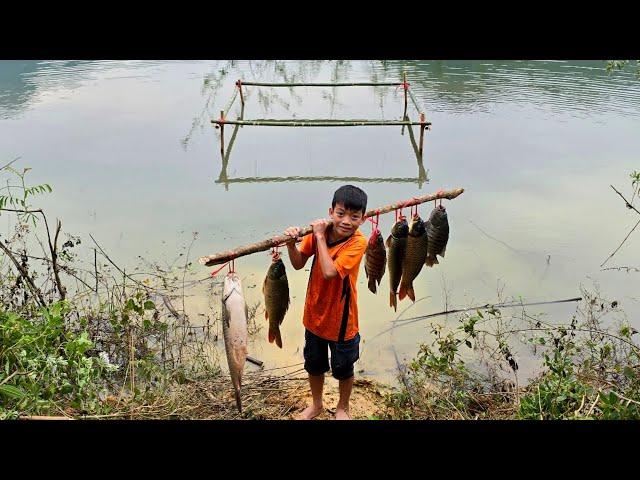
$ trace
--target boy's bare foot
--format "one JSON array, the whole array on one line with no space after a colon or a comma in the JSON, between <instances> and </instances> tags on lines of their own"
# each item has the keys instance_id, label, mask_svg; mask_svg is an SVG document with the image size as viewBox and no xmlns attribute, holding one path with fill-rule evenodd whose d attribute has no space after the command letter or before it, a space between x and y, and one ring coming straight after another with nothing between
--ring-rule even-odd
<instances>
[{"instance_id":1,"label":"boy's bare foot","mask_svg":"<svg viewBox=\"0 0 640 480\"><path fill-rule=\"evenodd\" d=\"M311 420L319 415L323 412L323 407L316 408L315 406L311 405L306 408L295 417L296 420Z\"/></svg>"},{"instance_id":2,"label":"boy's bare foot","mask_svg":"<svg viewBox=\"0 0 640 480\"><path fill-rule=\"evenodd\" d=\"M336 409L335 418L335 420L352 420L352 419L348 411L349 410L340 409Z\"/></svg>"}]
</instances>

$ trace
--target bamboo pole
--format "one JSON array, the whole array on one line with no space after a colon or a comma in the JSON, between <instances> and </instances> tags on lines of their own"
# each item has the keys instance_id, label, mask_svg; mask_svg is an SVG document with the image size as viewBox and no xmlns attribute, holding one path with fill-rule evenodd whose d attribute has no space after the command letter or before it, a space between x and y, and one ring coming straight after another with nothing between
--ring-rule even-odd
<instances>
[{"instance_id":1,"label":"bamboo pole","mask_svg":"<svg viewBox=\"0 0 640 480\"><path fill-rule=\"evenodd\" d=\"M404 108L403 119L407 117L407 111L408 101L407 97L408 93L408 86L406 82L406 72L403 72L403 80L404 100ZM402 130L402 134L404 134L404 126L403 124Z\"/></svg>"},{"instance_id":2,"label":"bamboo pole","mask_svg":"<svg viewBox=\"0 0 640 480\"><path fill-rule=\"evenodd\" d=\"M224 158L224 124L226 123L224 120L224 111L220 111L221 121L218 123L221 131L221 149L220 147L221 154Z\"/></svg>"},{"instance_id":3,"label":"bamboo pole","mask_svg":"<svg viewBox=\"0 0 640 480\"><path fill-rule=\"evenodd\" d=\"M416 109L418 114L422 113L417 101L411 90L408 91L408 92L411 99Z\"/></svg>"},{"instance_id":4,"label":"bamboo pole","mask_svg":"<svg viewBox=\"0 0 640 480\"><path fill-rule=\"evenodd\" d=\"M244 107L245 103L242 88L242 81L239 79L236 83L236 85L240 94L241 104L244 109Z\"/></svg>"},{"instance_id":5,"label":"bamboo pole","mask_svg":"<svg viewBox=\"0 0 640 480\"><path fill-rule=\"evenodd\" d=\"M403 84L400 82L384 82L380 83L370 82L342 83L341 82L335 83L274 83L252 82L242 82L243 85L248 86L286 87L300 87L304 86L309 87L327 87L350 86L396 86Z\"/></svg>"},{"instance_id":6,"label":"bamboo pole","mask_svg":"<svg viewBox=\"0 0 640 480\"><path fill-rule=\"evenodd\" d=\"M300 176L278 177L258 177L228 178L221 175L219 179L214 182L217 183L269 183L290 182L303 181L307 182L316 181L347 182L370 183L419 183L420 177L340 177L328 176L306 177Z\"/></svg>"},{"instance_id":7,"label":"bamboo pole","mask_svg":"<svg viewBox=\"0 0 640 480\"><path fill-rule=\"evenodd\" d=\"M427 176L426 172L424 168L423 159L419 152L419 148L416 142L415 138L413 134L413 130L411 126L407 127L412 148L414 152L418 166L418 177L419 181L418 186L421 189L423 182L427 180Z\"/></svg>"},{"instance_id":8,"label":"bamboo pole","mask_svg":"<svg viewBox=\"0 0 640 480\"><path fill-rule=\"evenodd\" d=\"M333 127L356 126L390 126L413 125L421 125L421 122L416 122L396 120L390 120L386 121L382 120L329 120L323 119L321 120L238 120L234 121L230 120L211 120L211 122L220 125L226 124L235 125L268 126L299 127ZM428 121L426 125L432 125Z\"/></svg>"},{"instance_id":9,"label":"bamboo pole","mask_svg":"<svg viewBox=\"0 0 640 480\"><path fill-rule=\"evenodd\" d=\"M224 109L221 113L221 118L224 118L224 114L226 111L227 117L236 98L238 93L238 89L234 89L234 92L230 100Z\"/></svg>"},{"instance_id":10,"label":"bamboo pole","mask_svg":"<svg viewBox=\"0 0 640 480\"><path fill-rule=\"evenodd\" d=\"M420 113L420 137L419 148L419 152L421 159L423 156L423 147L424 131L426 127L425 124L425 118L423 113Z\"/></svg>"},{"instance_id":11,"label":"bamboo pole","mask_svg":"<svg viewBox=\"0 0 640 480\"><path fill-rule=\"evenodd\" d=\"M206 266L210 266L223 264L230 260L258 252L265 251L277 246L287 243L295 242L295 239L285 235L278 236L255 243L209 256L204 256L199 259L199 263ZM463 188L456 189L447 191L441 190L435 193L412 198L404 201L400 201L393 204L384 206L377 209L370 210L365 213L365 218L371 217L375 215L388 213L395 210L421 204L433 200L446 198L450 200L455 198L464 192ZM306 226L300 230L299 237L306 236L312 232L312 226Z\"/></svg>"}]
</instances>

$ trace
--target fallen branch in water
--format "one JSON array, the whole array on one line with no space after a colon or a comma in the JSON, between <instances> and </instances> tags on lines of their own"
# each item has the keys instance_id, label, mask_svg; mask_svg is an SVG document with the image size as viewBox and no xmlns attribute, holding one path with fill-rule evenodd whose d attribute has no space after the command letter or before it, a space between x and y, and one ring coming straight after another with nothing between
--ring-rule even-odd
<instances>
[{"instance_id":1,"label":"fallen branch in water","mask_svg":"<svg viewBox=\"0 0 640 480\"><path fill-rule=\"evenodd\" d=\"M640 224L640 219L629 232L618 247L614 251L600 266L604 266L619 250L624 244L631 234ZM624 200L627 208L632 209L640 215L640 212L612 185L610 185L613 190Z\"/></svg>"},{"instance_id":2,"label":"fallen branch in water","mask_svg":"<svg viewBox=\"0 0 640 480\"><path fill-rule=\"evenodd\" d=\"M6 247L2 241L0 241L0 247L3 251L11 260L15 266L22 278L24 278L27 285L37 302L39 302L40 306L46 306L46 303L43 297L41 292L35 284L32 279L28 272L17 260L12 254L10 250Z\"/></svg>"},{"instance_id":3,"label":"fallen branch in water","mask_svg":"<svg viewBox=\"0 0 640 480\"><path fill-rule=\"evenodd\" d=\"M19 416L20 420L74 420L76 419L68 417L60 416L28 416L24 415L26 416Z\"/></svg>"},{"instance_id":4,"label":"fallen branch in water","mask_svg":"<svg viewBox=\"0 0 640 480\"><path fill-rule=\"evenodd\" d=\"M491 308L508 308L530 306L547 304L551 304L571 302L581 301L583 297L576 297L570 299L550 301L525 303L518 302L514 302L498 304L490 304L462 309L457 309L439 312L416 317L412 317L407 319L397 320L391 321L394 325L372 337L369 342L381 335L399 326L402 326L419 321L438 316L475 310L483 310Z\"/></svg>"},{"instance_id":5,"label":"fallen branch in water","mask_svg":"<svg viewBox=\"0 0 640 480\"><path fill-rule=\"evenodd\" d=\"M280 245L297 241L293 238L286 235L281 235L266 240L209 256L204 256L199 259L199 263L206 266L211 266L225 263L231 260L254 253L265 251ZM387 213L400 209L418 205L429 201L446 198L450 200L455 198L464 192L464 188L459 188L453 190L436 192L436 193L412 198L408 200L370 210L365 213L365 218L381 215ZM308 226L301 229L298 238L303 237L313 232L312 227Z\"/></svg>"}]
</instances>

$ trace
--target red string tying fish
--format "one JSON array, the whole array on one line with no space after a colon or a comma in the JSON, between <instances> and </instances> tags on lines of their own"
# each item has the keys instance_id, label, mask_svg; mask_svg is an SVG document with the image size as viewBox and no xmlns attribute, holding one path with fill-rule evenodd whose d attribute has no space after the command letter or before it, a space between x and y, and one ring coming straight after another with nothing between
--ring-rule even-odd
<instances>
[{"instance_id":1,"label":"red string tying fish","mask_svg":"<svg viewBox=\"0 0 640 480\"><path fill-rule=\"evenodd\" d=\"M380 213L379 208L376 212L376 218L374 221L373 216L366 218L371 222L372 230L372 234L378 231L379 231L379 217Z\"/></svg>"}]
</instances>

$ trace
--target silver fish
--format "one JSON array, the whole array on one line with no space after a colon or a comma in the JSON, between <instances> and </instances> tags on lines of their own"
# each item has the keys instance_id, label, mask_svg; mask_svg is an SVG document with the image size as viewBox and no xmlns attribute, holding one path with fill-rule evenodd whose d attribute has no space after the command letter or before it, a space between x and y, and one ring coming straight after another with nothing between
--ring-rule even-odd
<instances>
[{"instance_id":1,"label":"silver fish","mask_svg":"<svg viewBox=\"0 0 640 480\"><path fill-rule=\"evenodd\" d=\"M228 365L238 410L242 413L242 404L240 395L242 376L247 354L247 323L248 313L239 276L236 272L229 272L224 279L222 302L222 318L224 342Z\"/></svg>"}]
</instances>

